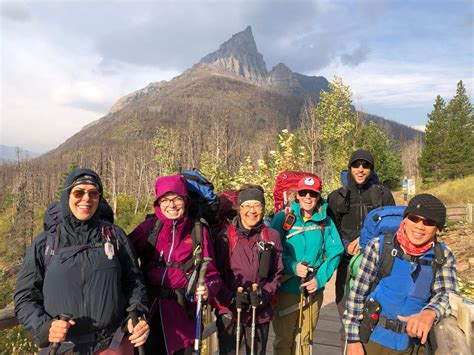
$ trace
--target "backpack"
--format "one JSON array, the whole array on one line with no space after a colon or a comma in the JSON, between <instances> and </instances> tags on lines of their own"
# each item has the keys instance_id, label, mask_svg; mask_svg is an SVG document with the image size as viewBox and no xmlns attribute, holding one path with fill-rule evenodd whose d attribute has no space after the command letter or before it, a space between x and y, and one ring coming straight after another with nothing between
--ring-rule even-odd
<instances>
[{"instance_id":1,"label":"backpack","mask_svg":"<svg viewBox=\"0 0 474 355\"><path fill-rule=\"evenodd\" d=\"M49 205L45 213L43 220L44 231L46 232L46 239L44 257L44 266L46 270L51 260L52 256L56 254L59 247L60 232L62 217L62 207L60 201L55 201ZM98 207L99 217L104 223L107 228L105 232L109 237L114 235L110 232L113 228L114 215L112 209L105 198L101 198Z\"/></svg>"},{"instance_id":2,"label":"backpack","mask_svg":"<svg viewBox=\"0 0 474 355\"><path fill-rule=\"evenodd\" d=\"M406 206L383 206L375 209L369 212L364 222L364 226L361 232L359 245L364 249L370 240L382 234L384 235L384 242L381 246L381 257L375 280L371 285L369 293L373 291L381 279L390 275L393 267L394 259L397 254L392 250L396 250L395 235L404 217ZM446 261L442 247L440 243L435 241L435 254L431 263L420 259L416 257L405 254L401 256L404 259L423 264L429 263L433 269L433 278L432 282L434 282L435 274L442 266ZM351 287L357 275L362 257L362 252L351 258L350 267L351 273L349 281Z\"/></svg>"},{"instance_id":3,"label":"backpack","mask_svg":"<svg viewBox=\"0 0 474 355\"><path fill-rule=\"evenodd\" d=\"M215 223L219 204L218 196L214 192L214 187L212 183L204 177L198 169L194 168L191 170L185 170L179 174L185 177L189 196L191 200L191 204L189 207L188 212L191 217L204 219L211 225Z\"/></svg>"},{"instance_id":4,"label":"backpack","mask_svg":"<svg viewBox=\"0 0 474 355\"><path fill-rule=\"evenodd\" d=\"M359 243L362 248L364 248L370 240L382 234L388 234L393 235L398 229L404 217L406 206L384 206L373 209L369 212L364 220L363 227L360 234L360 239Z\"/></svg>"},{"instance_id":5,"label":"backpack","mask_svg":"<svg viewBox=\"0 0 474 355\"><path fill-rule=\"evenodd\" d=\"M381 234L392 236L398 229L404 217L403 216L406 206L383 206L372 210L368 213L364 221L362 231L361 229L359 244L361 249L363 250L371 239L377 237ZM349 265L350 275L347 286L351 288L357 275L362 257L362 252L352 257Z\"/></svg>"},{"instance_id":6,"label":"backpack","mask_svg":"<svg viewBox=\"0 0 474 355\"><path fill-rule=\"evenodd\" d=\"M281 171L277 176L273 192L274 200L274 209L273 213L275 214L288 206L294 200L296 196L298 183L301 178L306 177L315 177L316 175L304 172L292 171Z\"/></svg>"},{"instance_id":7,"label":"backpack","mask_svg":"<svg viewBox=\"0 0 474 355\"><path fill-rule=\"evenodd\" d=\"M239 190L225 190L218 195L219 203L215 222L211 226L211 233L214 240L220 231L235 218L237 214L238 204L238 198Z\"/></svg>"}]
</instances>

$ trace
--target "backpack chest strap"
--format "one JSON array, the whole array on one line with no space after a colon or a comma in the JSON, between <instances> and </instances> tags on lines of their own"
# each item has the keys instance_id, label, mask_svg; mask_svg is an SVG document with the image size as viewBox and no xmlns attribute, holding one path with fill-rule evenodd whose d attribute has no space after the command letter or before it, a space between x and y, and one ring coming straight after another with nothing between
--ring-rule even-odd
<instances>
[{"instance_id":1,"label":"backpack chest strap","mask_svg":"<svg viewBox=\"0 0 474 355\"><path fill-rule=\"evenodd\" d=\"M288 239L298 234L299 234L303 233L307 231L320 230L324 233L325 225L321 224L319 225L315 225L307 227L292 226L294 227L292 228L297 230L293 232L286 235L286 239Z\"/></svg>"}]
</instances>

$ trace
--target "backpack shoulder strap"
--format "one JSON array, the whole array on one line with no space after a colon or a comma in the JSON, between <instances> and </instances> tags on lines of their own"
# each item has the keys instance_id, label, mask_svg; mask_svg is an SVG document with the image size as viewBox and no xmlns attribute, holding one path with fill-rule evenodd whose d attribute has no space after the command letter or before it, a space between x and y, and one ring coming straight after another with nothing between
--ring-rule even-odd
<instances>
[{"instance_id":1,"label":"backpack shoulder strap","mask_svg":"<svg viewBox=\"0 0 474 355\"><path fill-rule=\"evenodd\" d=\"M192 232L193 250L194 263L197 265L202 260L202 256L203 242L202 244L203 238L203 231L204 225L208 226L207 225L203 219L194 219L193 222Z\"/></svg>"},{"instance_id":2,"label":"backpack shoulder strap","mask_svg":"<svg viewBox=\"0 0 474 355\"><path fill-rule=\"evenodd\" d=\"M44 270L46 271L50 263L52 256L56 254L59 247L59 246L61 223L57 223L55 231L49 231L51 230L46 231L46 240L44 256Z\"/></svg>"},{"instance_id":3,"label":"backpack shoulder strap","mask_svg":"<svg viewBox=\"0 0 474 355\"><path fill-rule=\"evenodd\" d=\"M228 227L229 235L229 262L232 255L233 251L235 248L237 242L237 238L236 229L234 225L235 224L230 223Z\"/></svg>"},{"instance_id":4,"label":"backpack shoulder strap","mask_svg":"<svg viewBox=\"0 0 474 355\"><path fill-rule=\"evenodd\" d=\"M143 265L146 265L151 259L156 249L156 245L159 233L163 225L163 224L160 219L155 216L156 217L151 217L155 219L153 225L147 238L147 242L145 248L143 256L141 262L142 260Z\"/></svg>"},{"instance_id":5,"label":"backpack shoulder strap","mask_svg":"<svg viewBox=\"0 0 474 355\"><path fill-rule=\"evenodd\" d=\"M431 290L433 290L433 286L434 284L437 271L441 269L444 264L446 263L446 259L442 245L437 241L435 241L434 248L434 256L432 262L432 275Z\"/></svg>"},{"instance_id":6,"label":"backpack shoulder strap","mask_svg":"<svg viewBox=\"0 0 474 355\"><path fill-rule=\"evenodd\" d=\"M370 293L376 288L381 279L390 275L394 264L394 260L398 253L398 251L395 247L394 243L393 238L390 234L384 234L384 243L379 246L382 248L379 264L376 277L370 287L369 292Z\"/></svg>"},{"instance_id":7,"label":"backpack shoulder strap","mask_svg":"<svg viewBox=\"0 0 474 355\"><path fill-rule=\"evenodd\" d=\"M269 242L270 242L269 236L268 235L268 231L265 225L262 225L262 229L260 235L262 240L268 243Z\"/></svg>"}]
</instances>

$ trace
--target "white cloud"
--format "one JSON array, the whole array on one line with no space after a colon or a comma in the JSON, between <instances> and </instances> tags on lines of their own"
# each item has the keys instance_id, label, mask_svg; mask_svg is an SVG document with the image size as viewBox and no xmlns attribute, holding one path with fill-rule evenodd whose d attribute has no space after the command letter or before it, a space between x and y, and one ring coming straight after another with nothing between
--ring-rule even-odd
<instances>
[{"instance_id":1,"label":"white cloud","mask_svg":"<svg viewBox=\"0 0 474 355\"><path fill-rule=\"evenodd\" d=\"M359 108L377 114L377 111L369 111L375 107L385 107L389 109L397 109L401 112L408 108L421 109L425 113L421 119L426 120L425 114L430 112L436 96L440 95L448 101L455 93L457 81L464 80L468 92L472 92L472 73L469 69L450 66L442 67L428 63L410 63L385 59L379 60L370 59L355 68L344 65L337 61L316 74L326 76L329 80L335 75L341 77L346 85L350 86L353 93L353 103ZM409 125L410 122L403 122ZM396 119L401 117L392 117Z\"/></svg>"},{"instance_id":2,"label":"white cloud","mask_svg":"<svg viewBox=\"0 0 474 355\"><path fill-rule=\"evenodd\" d=\"M162 71L152 67L142 67L126 64L121 65L120 70L106 75L100 69L101 58L87 47L65 49L60 42L56 42L39 32L31 33L28 26L18 28L2 37L1 90L1 104L0 143L11 146L20 146L31 151L42 152L53 148L78 131L85 125L106 114L115 101L126 94L143 87L152 81L168 80L179 73L174 71Z\"/></svg>"}]
</instances>

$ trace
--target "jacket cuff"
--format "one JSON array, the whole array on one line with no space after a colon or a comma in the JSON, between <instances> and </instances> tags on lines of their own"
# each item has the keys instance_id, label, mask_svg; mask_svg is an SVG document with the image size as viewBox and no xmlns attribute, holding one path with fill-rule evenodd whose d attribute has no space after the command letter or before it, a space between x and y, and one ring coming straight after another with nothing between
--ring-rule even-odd
<instances>
[{"instance_id":1,"label":"jacket cuff","mask_svg":"<svg viewBox=\"0 0 474 355\"><path fill-rule=\"evenodd\" d=\"M48 347L50 343L49 342L49 330L50 330L53 319L50 320L49 319L46 323L45 322L41 328L37 338L37 345L42 348Z\"/></svg>"}]
</instances>

